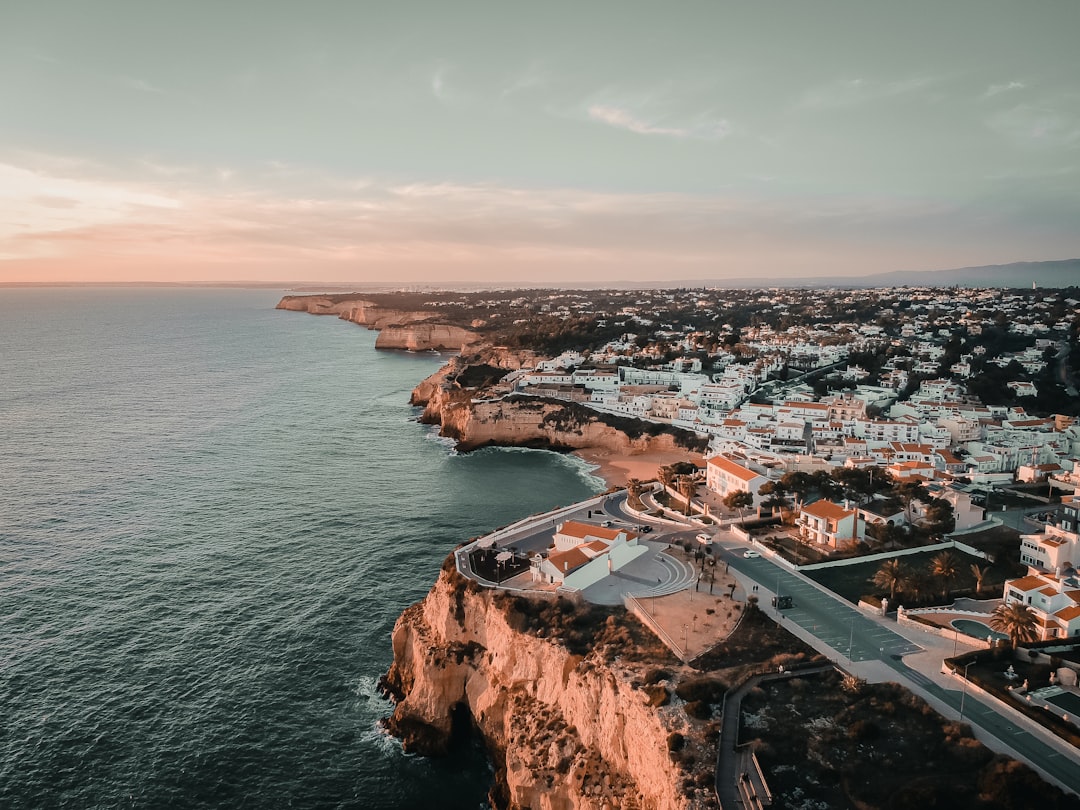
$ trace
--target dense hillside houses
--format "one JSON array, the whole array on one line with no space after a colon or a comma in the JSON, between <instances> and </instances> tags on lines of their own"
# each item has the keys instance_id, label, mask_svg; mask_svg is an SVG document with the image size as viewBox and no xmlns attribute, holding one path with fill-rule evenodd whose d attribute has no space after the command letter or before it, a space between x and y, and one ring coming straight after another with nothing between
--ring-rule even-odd
<instances>
[{"instance_id":1,"label":"dense hillside houses","mask_svg":"<svg viewBox=\"0 0 1080 810\"><path fill-rule=\"evenodd\" d=\"M596 410L693 430L711 440L705 482L720 498L742 490L761 508L760 487L790 471L820 464L822 469L881 470L880 478L929 488L925 500L906 510L818 497L801 506L797 528L809 543L831 548L865 538L866 526L923 520L927 501L950 504L957 530L977 526L986 515L976 496L1008 481L1045 482L1069 493L1080 483L1080 405L1069 364L1080 334L1079 300L1063 291L907 288L890 290L602 291L591 298L555 292L515 298L520 310L533 309L531 318L516 317L504 341L513 346L515 332L546 324L549 335L566 333L561 349L507 377L501 385L512 393L577 402ZM1047 538L1027 550L1033 565L1056 559L1057 530L1049 527Z\"/></svg>"}]
</instances>

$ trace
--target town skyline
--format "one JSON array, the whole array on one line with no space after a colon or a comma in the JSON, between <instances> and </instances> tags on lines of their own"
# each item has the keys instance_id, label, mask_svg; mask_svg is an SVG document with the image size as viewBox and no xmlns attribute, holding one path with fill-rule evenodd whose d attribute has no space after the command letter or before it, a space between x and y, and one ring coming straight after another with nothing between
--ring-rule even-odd
<instances>
[{"instance_id":1,"label":"town skyline","mask_svg":"<svg viewBox=\"0 0 1080 810\"><path fill-rule=\"evenodd\" d=\"M323 5L309 12L231 4L227 13L199 3L168 10L121 2L85 6L49 1L5 10L0 87L0 282L522 283L560 285L826 276L857 279L874 274L1080 257L1080 199L1075 192L1080 128L1076 63L1068 38L1080 19L1073 3L1041 4L1037 13L1006 3L875 7L846 3L773 5L690 4L671 10L614 6L517 8L478 3L457 10L424 3L379 10Z\"/></svg>"}]
</instances>

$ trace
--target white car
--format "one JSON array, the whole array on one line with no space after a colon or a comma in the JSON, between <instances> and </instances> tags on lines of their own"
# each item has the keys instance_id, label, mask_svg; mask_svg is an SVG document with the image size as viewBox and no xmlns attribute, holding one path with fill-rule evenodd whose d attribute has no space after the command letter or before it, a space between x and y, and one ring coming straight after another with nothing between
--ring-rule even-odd
<instances>
[{"instance_id":1,"label":"white car","mask_svg":"<svg viewBox=\"0 0 1080 810\"><path fill-rule=\"evenodd\" d=\"M696 535L697 541L705 545L709 545L713 542L713 538L708 534L703 532Z\"/></svg>"},{"instance_id":2,"label":"white car","mask_svg":"<svg viewBox=\"0 0 1080 810\"><path fill-rule=\"evenodd\" d=\"M743 557L749 559L758 558L761 556L760 553L754 550L747 550L743 552Z\"/></svg>"}]
</instances>

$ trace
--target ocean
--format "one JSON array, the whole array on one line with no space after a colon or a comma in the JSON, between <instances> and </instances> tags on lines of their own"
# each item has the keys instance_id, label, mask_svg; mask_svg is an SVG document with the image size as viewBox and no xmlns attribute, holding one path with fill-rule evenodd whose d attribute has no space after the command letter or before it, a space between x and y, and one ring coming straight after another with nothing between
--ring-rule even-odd
<instances>
[{"instance_id":1,"label":"ocean","mask_svg":"<svg viewBox=\"0 0 1080 810\"><path fill-rule=\"evenodd\" d=\"M425 595L454 545L528 514L585 498L603 486L580 460L542 451L489 449L461 456L415 420L408 393L446 358L374 350L375 333L334 319L273 310L281 291L124 288L0 289L0 808L481 808L492 776L482 750L470 745L441 761L406 755L378 726L391 709L375 686L391 661L390 632L401 609Z\"/></svg>"}]
</instances>

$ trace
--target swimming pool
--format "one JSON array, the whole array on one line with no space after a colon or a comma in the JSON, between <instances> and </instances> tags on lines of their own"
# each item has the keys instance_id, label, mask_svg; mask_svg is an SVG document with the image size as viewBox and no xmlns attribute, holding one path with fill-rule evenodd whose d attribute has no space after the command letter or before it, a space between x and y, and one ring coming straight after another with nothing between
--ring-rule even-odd
<instances>
[{"instance_id":1,"label":"swimming pool","mask_svg":"<svg viewBox=\"0 0 1080 810\"><path fill-rule=\"evenodd\" d=\"M991 637L996 640L1008 639L1008 635L991 630L989 626L981 622L968 619L956 619L950 622L952 627L970 637L984 641L989 637Z\"/></svg>"},{"instance_id":2,"label":"swimming pool","mask_svg":"<svg viewBox=\"0 0 1080 810\"><path fill-rule=\"evenodd\" d=\"M1080 715L1080 697L1073 693L1061 690L1054 694L1044 697L1046 701L1053 704L1075 717Z\"/></svg>"}]
</instances>

